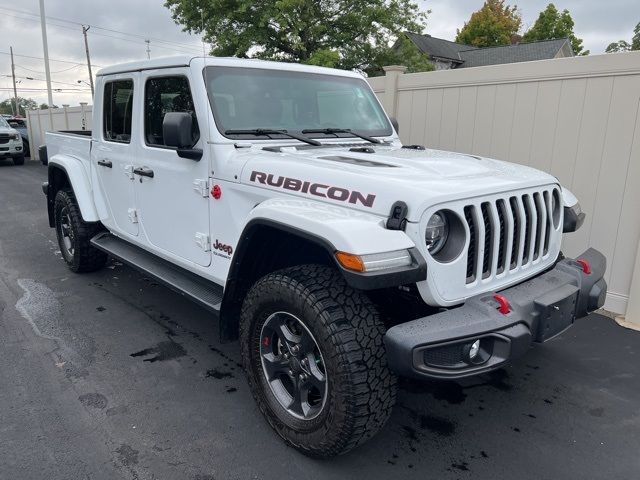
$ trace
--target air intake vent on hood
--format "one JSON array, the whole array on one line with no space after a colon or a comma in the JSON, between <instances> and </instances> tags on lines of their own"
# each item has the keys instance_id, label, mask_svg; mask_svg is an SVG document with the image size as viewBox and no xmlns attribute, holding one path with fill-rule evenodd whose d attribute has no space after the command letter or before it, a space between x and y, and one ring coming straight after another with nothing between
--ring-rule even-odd
<instances>
[{"instance_id":1,"label":"air intake vent on hood","mask_svg":"<svg viewBox=\"0 0 640 480\"><path fill-rule=\"evenodd\" d=\"M397 166L395 165L389 164L373 161L355 158L343 156L325 156L323 157L316 157L320 160L326 160L338 162L351 164L360 166L371 167L394 168Z\"/></svg>"}]
</instances>

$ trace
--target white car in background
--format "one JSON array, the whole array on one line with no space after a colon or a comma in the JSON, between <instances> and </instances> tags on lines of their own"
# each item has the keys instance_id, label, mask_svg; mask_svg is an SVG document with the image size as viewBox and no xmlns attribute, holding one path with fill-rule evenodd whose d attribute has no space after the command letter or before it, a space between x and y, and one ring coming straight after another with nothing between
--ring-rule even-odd
<instances>
[{"instance_id":1,"label":"white car in background","mask_svg":"<svg viewBox=\"0 0 640 480\"><path fill-rule=\"evenodd\" d=\"M22 138L19 132L10 126L4 117L0 117L0 159L12 158L15 165L23 165L25 160L24 148Z\"/></svg>"}]
</instances>

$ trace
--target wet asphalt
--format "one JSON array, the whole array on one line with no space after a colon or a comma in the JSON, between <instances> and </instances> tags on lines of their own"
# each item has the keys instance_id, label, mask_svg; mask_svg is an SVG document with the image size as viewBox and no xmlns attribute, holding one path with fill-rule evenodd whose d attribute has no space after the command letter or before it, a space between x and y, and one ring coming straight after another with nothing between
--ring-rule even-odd
<instances>
[{"instance_id":1,"label":"wet asphalt","mask_svg":"<svg viewBox=\"0 0 640 480\"><path fill-rule=\"evenodd\" d=\"M46 179L46 167L28 159L25 166L14 167L10 161L0 161L0 479L336 479L436 478L441 479L631 479L640 477L640 333L624 329L607 317L595 314L581 320L564 335L531 351L525 358L495 373L463 382L402 383L392 420L373 440L341 458L314 461L285 446L271 431L254 404L241 370L237 343L221 345L217 340L217 325L207 312L116 261L98 273L76 275L67 270L60 255L53 230L47 227L45 201L39 185Z\"/></svg>"}]
</instances>

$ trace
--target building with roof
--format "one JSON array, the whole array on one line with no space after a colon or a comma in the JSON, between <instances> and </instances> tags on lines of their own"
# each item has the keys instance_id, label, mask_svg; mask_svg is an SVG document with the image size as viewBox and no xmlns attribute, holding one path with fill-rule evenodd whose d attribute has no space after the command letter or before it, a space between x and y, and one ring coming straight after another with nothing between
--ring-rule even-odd
<instances>
[{"instance_id":1,"label":"building with roof","mask_svg":"<svg viewBox=\"0 0 640 480\"><path fill-rule=\"evenodd\" d=\"M523 62L575 56L568 38L541 41L493 47L486 47L480 48L473 46L454 42L438 38L425 34L406 33L407 38L423 53L428 55L437 70L461 68Z\"/></svg>"}]
</instances>

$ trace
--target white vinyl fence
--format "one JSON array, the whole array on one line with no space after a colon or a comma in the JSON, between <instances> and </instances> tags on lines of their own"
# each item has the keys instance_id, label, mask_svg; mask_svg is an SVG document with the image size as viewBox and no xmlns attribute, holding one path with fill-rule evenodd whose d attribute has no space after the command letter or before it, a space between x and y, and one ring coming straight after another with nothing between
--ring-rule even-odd
<instances>
[{"instance_id":1,"label":"white vinyl fence","mask_svg":"<svg viewBox=\"0 0 640 480\"><path fill-rule=\"evenodd\" d=\"M31 158L38 159L38 146L45 144L45 132L49 131L72 130L91 130L92 107L84 103L76 107L72 107L64 106L60 108L40 110L33 110L27 111L28 131L30 142L30 154Z\"/></svg>"},{"instance_id":2,"label":"white vinyl fence","mask_svg":"<svg viewBox=\"0 0 640 480\"><path fill-rule=\"evenodd\" d=\"M640 324L640 272L635 272L640 238L640 52L626 53L552 60L403 75L402 67L389 67L384 77L370 78L369 82L389 113L398 119L403 142L423 145L432 148L475 154L529 165L549 172L554 175L579 198L588 219L578 232L565 235L563 250L568 255L578 255L591 245L606 254L608 264L606 278L610 288L605 308L624 315L631 294L630 307Z\"/></svg>"}]
</instances>

